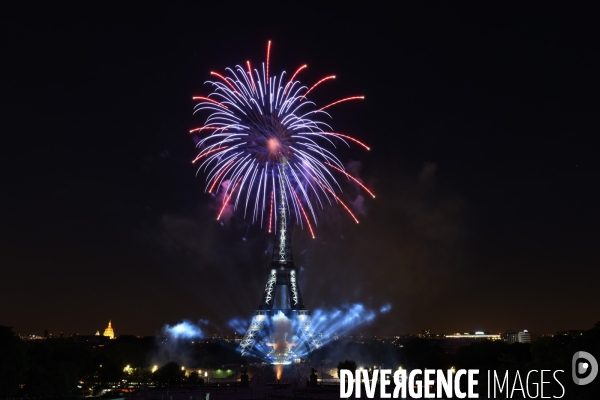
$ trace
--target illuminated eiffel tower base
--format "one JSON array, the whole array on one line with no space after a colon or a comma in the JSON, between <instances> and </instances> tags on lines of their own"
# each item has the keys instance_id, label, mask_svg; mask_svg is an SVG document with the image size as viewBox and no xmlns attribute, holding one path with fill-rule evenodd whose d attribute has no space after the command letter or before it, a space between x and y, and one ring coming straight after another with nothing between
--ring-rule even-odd
<instances>
[{"instance_id":1,"label":"illuminated eiffel tower base","mask_svg":"<svg viewBox=\"0 0 600 400\"><path fill-rule=\"evenodd\" d=\"M258 356L272 364L290 364L296 359L320 347L321 343L318 337L312 332L310 311L305 309L297 282L297 270L293 262L290 233L288 229L287 218L287 203L284 193L279 195L278 214L276 238L270 270L260 306L254 312L250 326L243 338L240 345L242 356ZM275 332L268 332L281 320L286 320L295 329L291 338L287 331L284 337L277 338ZM258 351L257 346L260 341L264 351Z\"/></svg>"}]
</instances>

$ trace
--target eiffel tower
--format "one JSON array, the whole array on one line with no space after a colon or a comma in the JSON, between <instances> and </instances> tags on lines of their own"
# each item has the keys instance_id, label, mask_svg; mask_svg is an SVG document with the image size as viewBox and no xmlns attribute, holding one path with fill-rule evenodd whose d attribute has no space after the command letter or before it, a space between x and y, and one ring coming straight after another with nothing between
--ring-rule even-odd
<instances>
[{"instance_id":1,"label":"eiffel tower","mask_svg":"<svg viewBox=\"0 0 600 400\"><path fill-rule=\"evenodd\" d=\"M284 189L279 192L277 208L277 226L275 242L267 281L260 305L254 312L251 323L240 344L242 356L248 356L252 354L252 350L257 342L269 337L267 330L274 317L284 315L296 328L300 344L308 346L307 351L313 351L321 346L320 340L311 330L311 320L310 311L305 308L297 281L298 276L292 255L291 236L289 231L287 201ZM286 364L292 362L295 352L289 346L284 353L274 354L275 348L262 356L275 364Z\"/></svg>"}]
</instances>

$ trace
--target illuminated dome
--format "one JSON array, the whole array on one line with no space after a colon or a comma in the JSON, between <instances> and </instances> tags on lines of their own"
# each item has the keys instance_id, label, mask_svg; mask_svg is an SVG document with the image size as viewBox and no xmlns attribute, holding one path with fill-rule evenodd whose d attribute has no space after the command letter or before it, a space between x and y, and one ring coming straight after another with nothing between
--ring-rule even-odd
<instances>
[{"instance_id":1,"label":"illuminated dome","mask_svg":"<svg viewBox=\"0 0 600 400\"><path fill-rule=\"evenodd\" d=\"M110 338L110 339L114 339L114 333L113 329L111 325L111 321L109 320L108 326L104 331L103 336L106 336Z\"/></svg>"}]
</instances>

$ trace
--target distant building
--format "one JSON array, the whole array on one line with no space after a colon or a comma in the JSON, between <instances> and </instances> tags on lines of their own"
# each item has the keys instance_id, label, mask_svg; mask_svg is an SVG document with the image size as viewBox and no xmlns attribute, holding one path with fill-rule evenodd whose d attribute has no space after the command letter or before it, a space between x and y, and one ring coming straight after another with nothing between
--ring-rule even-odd
<instances>
[{"instance_id":1,"label":"distant building","mask_svg":"<svg viewBox=\"0 0 600 400\"><path fill-rule=\"evenodd\" d=\"M529 330L525 330L518 333L518 342L521 343L531 343L531 337L529 332L527 331Z\"/></svg>"},{"instance_id":2,"label":"distant building","mask_svg":"<svg viewBox=\"0 0 600 400\"><path fill-rule=\"evenodd\" d=\"M476 341L485 340L490 340L494 341L503 339L500 334L491 334L487 332L477 331L478 332L466 333L459 333L448 335L444 335L444 339L442 343L442 347L447 353L451 354L455 354L458 348L462 347L467 346Z\"/></svg>"},{"instance_id":3,"label":"distant building","mask_svg":"<svg viewBox=\"0 0 600 400\"><path fill-rule=\"evenodd\" d=\"M109 337L110 339L114 339L114 331L111 325L111 321L109 320L108 326L104 331L103 336Z\"/></svg>"},{"instance_id":4,"label":"distant building","mask_svg":"<svg viewBox=\"0 0 600 400\"><path fill-rule=\"evenodd\" d=\"M478 332L468 333L462 333L464 334L459 333L448 335L443 335L447 339L466 339L479 340L483 339L490 340L501 340L501 334L491 334L487 332L479 331Z\"/></svg>"},{"instance_id":5,"label":"distant building","mask_svg":"<svg viewBox=\"0 0 600 400\"><path fill-rule=\"evenodd\" d=\"M24 335L19 334L20 339L28 341L45 341L46 339L45 337L38 335L34 334Z\"/></svg>"},{"instance_id":6,"label":"distant building","mask_svg":"<svg viewBox=\"0 0 600 400\"><path fill-rule=\"evenodd\" d=\"M516 343L518 340L518 333L512 330L509 330L505 332L504 337L504 341L510 344Z\"/></svg>"},{"instance_id":7,"label":"distant building","mask_svg":"<svg viewBox=\"0 0 600 400\"><path fill-rule=\"evenodd\" d=\"M504 340L509 344L518 343L530 343L531 341L531 336L528 330L524 330L519 332L516 332L512 330L507 330L504 336Z\"/></svg>"}]
</instances>

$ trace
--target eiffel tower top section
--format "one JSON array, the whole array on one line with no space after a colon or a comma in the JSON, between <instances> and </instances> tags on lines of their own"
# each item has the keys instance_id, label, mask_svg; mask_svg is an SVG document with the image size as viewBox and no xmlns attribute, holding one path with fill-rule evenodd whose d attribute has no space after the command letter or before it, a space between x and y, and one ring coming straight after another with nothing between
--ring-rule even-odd
<instances>
[{"instance_id":1,"label":"eiffel tower top section","mask_svg":"<svg viewBox=\"0 0 600 400\"><path fill-rule=\"evenodd\" d=\"M291 238L290 224L288 224L288 218L287 211L288 211L286 194L282 188L278 202L276 236L273 251L271 267L277 269L286 268L295 269L292 253Z\"/></svg>"}]
</instances>

